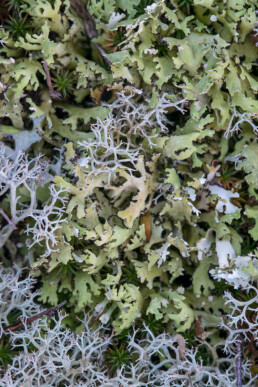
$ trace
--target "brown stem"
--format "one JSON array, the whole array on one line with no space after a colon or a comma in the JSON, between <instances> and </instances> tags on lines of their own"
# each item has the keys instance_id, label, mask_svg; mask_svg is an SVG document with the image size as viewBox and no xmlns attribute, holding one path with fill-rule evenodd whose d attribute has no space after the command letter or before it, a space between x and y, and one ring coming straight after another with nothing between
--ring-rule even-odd
<instances>
[{"instance_id":1,"label":"brown stem","mask_svg":"<svg viewBox=\"0 0 258 387\"><path fill-rule=\"evenodd\" d=\"M57 310L65 305L67 301L63 301L62 303L58 304L59 305L47 309L41 312L36 315L29 318L25 319L25 321L21 321L8 326L5 329L4 327L4 332L13 331L21 328L25 326L25 322L27 324L31 323L36 320L46 315L46 316L51 317L54 313Z\"/></svg>"},{"instance_id":2,"label":"brown stem","mask_svg":"<svg viewBox=\"0 0 258 387\"><path fill-rule=\"evenodd\" d=\"M71 5L81 17L83 19L86 31L90 39L97 37L97 31L93 20L91 16L85 7L81 4L80 0L70 0L70 3Z\"/></svg>"},{"instance_id":3,"label":"brown stem","mask_svg":"<svg viewBox=\"0 0 258 387\"><path fill-rule=\"evenodd\" d=\"M97 38L97 30L94 21L92 17L85 7L81 4L80 0L70 0L70 2L71 6L75 9L78 15L82 18L84 23L85 29L90 40L94 39L92 38ZM103 59L106 63L106 64L110 65L113 63L105 56L105 52L103 48L98 44L94 42L92 42L95 47Z\"/></svg>"},{"instance_id":4,"label":"brown stem","mask_svg":"<svg viewBox=\"0 0 258 387\"><path fill-rule=\"evenodd\" d=\"M93 319L91 323L89 323L89 327L90 329L99 318L100 318L104 311L105 307L102 307L102 308L97 316Z\"/></svg>"},{"instance_id":5,"label":"brown stem","mask_svg":"<svg viewBox=\"0 0 258 387\"><path fill-rule=\"evenodd\" d=\"M51 78L48 66L47 61L42 61L43 67L46 74L46 79L48 88L50 93L50 97L57 100L61 99L62 95L59 92L55 91L52 85Z\"/></svg>"},{"instance_id":6,"label":"brown stem","mask_svg":"<svg viewBox=\"0 0 258 387\"><path fill-rule=\"evenodd\" d=\"M12 226L13 230L16 230L17 228L14 223L1 208L0 211L0 212L2 215L11 226Z\"/></svg>"}]
</instances>

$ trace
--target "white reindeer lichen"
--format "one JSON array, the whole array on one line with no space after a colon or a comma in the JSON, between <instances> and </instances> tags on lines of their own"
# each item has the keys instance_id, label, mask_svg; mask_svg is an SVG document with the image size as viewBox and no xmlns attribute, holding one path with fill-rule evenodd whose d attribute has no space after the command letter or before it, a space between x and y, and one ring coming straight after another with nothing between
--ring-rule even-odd
<instances>
[{"instance_id":1,"label":"white reindeer lichen","mask_svg":"<svg viewBox=\"0 0 258 387\"><path fill-rule=\"evenodd\" d=\"M33 242L29 243L29 247L44 240L47 248L46 254L49 255L51 251L55 251L54 248L56 241L55 231L61 227L65 210L66 196L64 195L65 191L61 186L58 191L52 183L49 187L50 196L47 202L42 204L43 208L39 208L39 205L36 193L38 187L43 186L49 181L49 177L47 173L48 163L42 160L42 156L38 156L30 160L24 152L19 152L13 161L5 154L5 148L2 144L0 148L0 197L10 192L10 221L7 225L3 226L0 235L0 247L3 247L5 243L18 223L28 218L32 218L34 222L32 226L27 225L27 234L33 234Z\"/></svg>"}]
</instances>

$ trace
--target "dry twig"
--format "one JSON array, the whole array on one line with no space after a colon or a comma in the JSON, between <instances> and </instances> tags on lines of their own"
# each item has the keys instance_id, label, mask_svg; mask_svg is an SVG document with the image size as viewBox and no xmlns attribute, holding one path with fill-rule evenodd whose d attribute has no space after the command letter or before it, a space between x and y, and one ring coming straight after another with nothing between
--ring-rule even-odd
<instances>
[{"instance_id":1,"label":"dry twig","mask_svg":"<svg viewBox=\"0 0 258 387\"><path fill-rule=\"evenodd\" d=\"M17 228L13 222L1 208L0 211L0 212L2 215L11 226L12 226L13 230L16 230Z\"/></svg>"},{"instance_id":2,"label":"dry twig","mask_svg":"<svg viewBox=\"0 0 258 387\"><path fill-rule=\"evenodd\" d=\"M80 0L70 0L70 2L71 6L75 9L78 15L82 18L84 23L85 29L90 40L97 37L97 31L92 17L87 10L81 3ZM110 66L113 63L105 56L105 52L103 48L98 44L94 42L92 42L95 47L105 62Z\"/></svg>"},{"instance_id":3,"label":"dry twig","mask_svg":"<svg viewBox=\"0 0 258 387\"><path fill-rule=\"evenodd\" d=\"M89 328L91 328L98 319L99 321L99 319L103 313L105 308L106 307L102 307L99 313L89 324Z\"/></svg>"},{"instance_id":4,"label":"dry twig","mask_svg":"<svg viewBox=\"0 0 258 387\"><path fill-rule=\"evenodd\" d=\"M36 315L26 319L23 321L18 322L8 326L4 329L5 332L12 331L22 328L26 325L24 324L29 324L38 319L44 316L46 316L51 317L54 313L57 310L62 307L66 304L66 301L61 302L63 303L58 304L58 305L47 309L41 312Z\"/></svg>"},{"instance_id":5,"label":"dry twig","mask_svg":"<svg viewBox=\"0 0 258 387\"><path fill-rule=\"evenodd\" d=\"M48 67L47 61L42 61L43 67L46 74L46 79L51 98L59 100L62 96L59 92L55 91L52 85L50 74Z\"/></svg>"}]
</instances>

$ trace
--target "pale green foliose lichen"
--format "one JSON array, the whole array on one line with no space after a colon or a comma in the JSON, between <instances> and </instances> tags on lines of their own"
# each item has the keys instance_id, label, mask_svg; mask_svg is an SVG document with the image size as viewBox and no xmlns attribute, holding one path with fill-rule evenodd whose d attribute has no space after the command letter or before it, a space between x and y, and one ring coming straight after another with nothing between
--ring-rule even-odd
<instances>
[{"instance_id":1,"label":"pale green foliose lichen","mask_svg":"<svg viewBox=\"0 0 258 387\"><path fill-rule=\"evenodd\" d=\"M189 0L77 1L25 0L3 2L0 20L0 222L1 268L17 264L37 279L40 292L39 302L47 307L65 301L69 316L61 320L73 330L78 329L87 312L92 320L92 329L109 329L115 333L103 345L106 355L93 360L102 370L96 379L90 373L88 385L160 385L177 386L235 385L234 360L236 353L236 338L242 335L243 354L243 385L251 386L257 370L254 364L255 350L249 343L255 339L255 307L257 272L256 264L258 229L257 120L258 116L257 35L255 1ZM229 371L218 365L218 352L228 350ZM156 376L153 347L161 348L158 357L164 367ZM175 379L175 355L180 361L182 378ZM125 355L124 363L114 363L116 349ZM84 385L86 379L68 376L68 380ZM185 338L189 348L187 357L182 349ZM129 352L132 356L130 368L126 360ZM11 323L6 316L3 327ZM149 366L142 365L148 355ZM11 338L17 345L19 336ZM91 335L88 324L86 339ZM144 333L134 330L144 327ZM190 363L196 367L189 372Z\"/></svg>"}]
</instances>

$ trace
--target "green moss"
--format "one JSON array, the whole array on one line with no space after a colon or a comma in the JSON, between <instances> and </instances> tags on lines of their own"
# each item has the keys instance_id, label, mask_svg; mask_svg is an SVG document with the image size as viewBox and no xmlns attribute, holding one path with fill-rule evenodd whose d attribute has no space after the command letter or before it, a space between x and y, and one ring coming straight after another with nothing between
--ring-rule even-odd
<instances>
[{"instance_id":1,"label":"green moss","mask_svg":"<svg viewBox=\"0 0 258 387\"><path fill-rule=\"evenodd\" d=\"M21 6L27 3L23 0L8 0L7 3L7 4L10 10L11 9L20 10Z\"/></svg>"},{"instance_id":2,"label":"green moss","mask_svg":"<svg viewBox=\"0 0 258 387\"><path fill-rule=\"evenodd\" d=\"M12 350L11 344L8 343L5 338L2 338L0 341L0 366L1 366L6 370L8 366L12 361L13 357L17 354L17 351L13 349ZM0 370L0 374L1 376L1 372Z\"/></svg>"},{"instance_id":3,"label":"green moss","mask_svg":"<svg viewBox=\"0 0 258 387\"><path fill-rule=\"evenodd\" d=\"M193 4L193 0L179 0L178 2L178 6L185 14L190 15L190 12L191 14Z\"/></svg>"},{"instance_id":4,"label":"green moss","mask_svg":"<svg viewBox=\"0 0 258 387\"><path fill-rule=\"evenodd\" d=\"M122 367L124 367L125 370L131 365L132 361L132 357L128 350L125 349L125 345L120 345L119 347L117 346L113 346L106 351L104 355L111 375L115 375L116 371Z\"/></svg>"},{"instance_id":5,"label":"green moss","mask_svg":"<svg viewBox=\"0 0 258 387\"><path fill-rule=\"evenodd\" d=\"M54 74L53 81L53 85L56 91L61 93L61 94L65 99L71 96L75 88L75 86L76 78L74 74L68 70L60 70L60 72Z\"/></svg>"},{"instance_id":6,"label":"green moss","mask_svg":"<svg viewBox=\"0 0 258 387\"><path fill-rule=\"evenodd\" d=\"M6 25L6 28L15 39L20 38L18 37L23 37L27 34L25 33L29 33L31 28L30 22L29 22L27 17L26 16L19 15L15 16L11 16Z\"/></svg>"}]
</instances>

